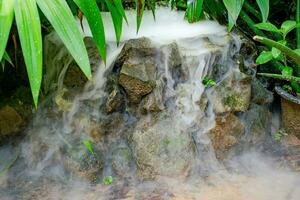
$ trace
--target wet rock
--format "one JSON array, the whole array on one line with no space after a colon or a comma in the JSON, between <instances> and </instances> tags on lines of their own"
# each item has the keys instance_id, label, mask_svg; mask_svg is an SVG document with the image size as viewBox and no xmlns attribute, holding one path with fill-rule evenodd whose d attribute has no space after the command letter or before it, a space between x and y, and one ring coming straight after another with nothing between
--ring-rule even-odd
<instances>
[{"instance_id":1,"label":"wet rock","mask_svg":"<svg viewBox=\"0 0 300 200\"><path fill-rule=\"evenodd\" d=\"M94 149L93 147L94 153L89 152L87 149L76 149L71 152L69 156L67 156L65 160L64 160L66 168L67 168L69 172L77 177L79 177L88 181L92 183L96 183L100 181L101 180L103 165L102 156L101 152L94 147Z\"/></svg>"},{"instance_id":2,"label":"wet rock","mask_svg":"<svg viewBox=\"0 0 300 200\"><path fill-rule=\"evenodd\" d=\"M5 106L0 109L0 142L2 138L7 137L13 136L21 131L23 127L24 123L23 119L15 109L9 106Z\"/></svg>"},{"instance_id":3,"label":"wet rock","mask_svg":"<svg viewBox=\"0 0 300 200\"><path fill-rule=\"evenodd\" d=\"M116 173L117 174L122 177L127 177L131 174L132 168L133 156L132 158L131 150L127 147L123 147L121 148L115 149L112 155L112 166Z\"/></svg>"},{"instance_id":4,"label":"wet rock","mask_svg":"<svg viewBox=\"0 0 300 200\"><path fill-rule=\"evenodd\" d=\"M131 138L129 139L135 160L136 160L138 176L143 180L152 180L160 176L185 177L189 171L190 167L195 155L195 147L189 134L187 134L185 130L181 130L181 127L173 127L172 118L164 116L165 117L160 117L153 122L149 122L144 119L138 126L132 134Z\"/></svg>"},{"instance_id":5,"label":"wet rock","mask_svg":"<svg viewBox=\"0 0 300 200\"><path fill-rule=\"evenodd\" d=\"M154 48L149 39L144 38L137 40L131 40L126 43L121 53L117 62L117 65L121 65L120 72L119 80L119 84L124 88L128 97L130 103L135 104L139 103L141 101L142 97L152 92L155 87L155 83L157 68L157 64L155 58L156 52L156 48Z\"/></svg>"},{"instance_id":6,"label":"wet rock","mask_svg":"<svg viewBox=\"0 0 300 200\"><path fill-rule=\"evenodd\" d=\"M106 111L108 114L116 111L121 110L122 106L124 102L124 100L123 96L118 88L114 88L116 89L113 89L111 93L109 94L106 104Z\"/></svg>"},{"instance_id":7,"label":"wet rock","mask_svg":"<svg viewBox=\"0 0 300 200\"><path fill-rule=\"evenodd\" d=\"M247 110L249 106L250 102L251 94L251 78L243 73L236 69L231 70L233 71L228 72L224 79L214 87L212 91L209 95L209 97L212 101L216 114L222 113L229 112L243 112Z\"/></svg>"},{"instance_id":8,"label":"wet rock","mask_svg":"<svg viewBox=\"0 0 300 200\"><path fill-rule=\"evenodd\" d=\"M152 92L152 91L155 86L149 82L144 82L128 75L121 74L120 77L119 82L122 87L124 87L125 90L128 96L129 102L133 104L136 104L140 102L143 96L144 96Z\"/></svg>"},{"instance_id":9,"label":"wet rock","mask_svg":"<svg viewBox=\"0 0 300 200\"><path fill-rule=\"evenodd\" d=\"M216 126L210 131L209 135L211 139L216 155L217 158L223 160L227 157L233 147L238 144L241 138L245 133L245 127L235 115L231 113L229 113L222 116L217 116L216 119Z\"/></svg>"},{"instance_id":10,"label":"wet rock","mask_svg":"<svg viewBox=\"0 0 300 200\"><path fill-rule=\"evenodd\" d=\"M247 132L245 139L246 143L250 145L259 145L263 143L270 132L271 128L271 114L268 108L268 107L255 104L251 104L251 105L248 111L242 114L242 120L246 128L246 134Z\"/></svg>"},{"instance_id":11,"label":"wet rock","mask_svg":"<svg viewBox=\"0 0 300 200\"><path fill-rule=\"evenodd\" d=\"M155 47L149 39L142 38L140 39L130 40L126 43L119 56L115 64L115 69L119 69L119 83L124 89L129 101L129 104L138 104L142 101L142 108L144 112L157 112L164 109L164 92L166 85L168 79L170 83L174 80L179 81L183 73L181 66L181 57L176 43L172 43L168 45L164 45L160 47ZM174 87L169 85L168 85L168 87Z\"/></svg>"},{"instance_id":12,"label":"wet rock","mask_svg":"<svg viewBox=\"0 0 300 200\"><path fill-rule=\"evenodd\" d=\"M261 105L265 104L269 104L273 102L273 93L266 89L263 85L258 79L254 78L253 79L251 83L251 102L254 103Z\"/></svg>"}]
</instances>

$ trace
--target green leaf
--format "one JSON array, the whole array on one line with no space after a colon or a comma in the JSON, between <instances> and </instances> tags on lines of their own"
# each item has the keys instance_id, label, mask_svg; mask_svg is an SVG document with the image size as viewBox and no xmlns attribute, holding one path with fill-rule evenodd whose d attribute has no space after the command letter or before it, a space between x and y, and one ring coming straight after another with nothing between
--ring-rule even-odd
<instances>
[{"instance_id":1,"label":"green leaf","mask_svg":"<svg viewBox=\"0 0 300 200\"><path fill-rule=\"evenodd\" d=\"M281 29L280 30L282 33L284 37L285 38L287 34L293 30L294 29L295 29L297 24L296 21L288 20L282 23L284 24L281 25Z\"/></svg>"},{"instance_id":2,"label":"green leaf","mask_svg":"<svg viewBox=\"0 0 300 200\"><path fill-rule=\"evenodd\" d=\"M5 51L5 50L9 36L9 35L13 20L14 12L13 13L14 7L14 0L4 0L0 0L0 59L1 61ZM3 2L5 1L5 3Z\"/></svg>"},{"instance_id":3,"label":"green leaf","mask_svg":"<svg viewBox=\"0 0 300 200\"><path fill-rule=\"evenodd\" d=\"M99 53L104 61L106 61L106 45L104 27L100 11L99 10L97 4L95 0L74 0L74 1L86 17L90 27L94 40L98 49Z\"/></svg>"},{"instance_id":4,"label":"green leaf","mask_svg":"<svg viewBox=\"0 0 300 200\"><path fill-rule=\"evenodd\" d=\"M12 66L14 66L14 65L10 57L6 51L5 51L3 56L3 60L7 62Z\"/></svg>"},{"instance_id":5,"label":"green leaf","mask_svg":"<svg viewBox=\"0 0 300 200\"><path fill-rule=\"evenodd\" d=\"M138 33L141 24L144 10L145 4L145 0L136 0L136 9L137 15L136 13L137 17L137 31Z\"/></svg>"},{"instance_id":6,"label":"green leaf","mask_svg":"<svg viewBox=\"0 0 300 200\"><path fill-rule=\"evenodd\" d=\"M291 81L291 85L293 89L296 93L300 93L300 84L294 81Z\"/></svg>"},{"instance_id":7,"label":"green leaf","mask_svg":"<svg viewBox=\"0 0 300 200\"><path fill-rule=\"evenodd\" d=\"M36 0L39 7L52 25L70 53L79 66L82 71L89 80L91 77L91 69L87 52L84 44L83 39L80 33L75 20L65 0Z\"/></svg>"},{"instance_id":8,"label":"green leaf","mask_svg":"<svg viewBox=\"0 0 300 200\"><path fill-rule=\"evenodd\" d=\"M296 49L296 50L293 51L298 54L300 57L300 49Z\"/></svg>"},{"instance_id":9,"label":"green leaf","mask_svg":"<svg viewBox=\"0 0 300 200\"><path fill-rule=\"evenodd\" d=\"M239 15L243 5L244 1L245 0L223 0L223 2L228 12L232 19L234 24L236 24L236 21Z\"/></svg>"},{"instance_id":10,"label":"green leaf","mask_svg":"<svg viewBox=\"0 0 300 200\"><path fill-rule=\"evenodd\" d=\"M281 54L281 51L274 47L272 47L271 53L272 51L273 58L278 59L278 58ZM287 43L287 41L283 40L277 42L284 45L288 44Z\"/></svg>"},{"instance_id":11,"label":"green leaf","mask_svg":"<svg viewBox=\"0 0 300 200\"><path fill-rule=\"evenodd\" d=\"M293 69L290 67L285 66L282 70L282 72L281 72L283 76L292 76L293 74Z\"/></svg>"},{"instance_id":12,"label":"green leaf","mask_svg":"<svg viewBox=\"0 0 300 200\"><path fill-rule=\"evenodd\" d=\"M1 63L2 71L6 70L5 69L5 60L4 59L0 61Z\"/></svg>"},{"instance_id":13,"label":"green leaf","mask_svg":"<svg viewBox=\"0 0 300 200\"><path fill-rule=\"evenodd\" d=\"M113 180L114 181L112 176L106 176L103 181L103 184L108 186L109 185L113 184Z\"/></svg>"},{"instance_id":14,"label":"green leaf","mask_svg":"<svg viewBox=\"0 0 300 200\"><path fill-rule=\"evenodd\" d=\"M125 12L124 8L122 4L122 0L115 0L114 3L117 10L123 17L127 24L128 24L128 22Z\"/></svg>"},{"instance_id":15,"label":"green leaf","mask_svg":"<svg viewBox=\"0 0 300 200\"><path fill-rule=\"evenodd\" d=\"M231 16L231 15L228 14L228 31L231 31L234 26L234 22Z\"/></svg>"},{"instance_id":16,"label":"green leaf","mask_svg":"<svg viewBox=\"0 0 300 200\"><path fill-rule=\"evenodd\" d=\"M254 26L258 28L258 29L267 31L272 32L280 33L280 30L274 25L268 22L264 22L262 23L257 24Z\"/></svg>"},{"instance_id":17,"label":"green leaf","mask_svg":"<svg viewBox=\"0 0 300 200\"><path fill-rule=\"evenodd\" d=\"M263 22L266 22L268 18L269 14L269 0L256 0L257 3L260 9L262 16Z\"/></svg>"},{"instance_id":18,"label":"green leaf","mask_svg":"<svg viewBox=\"0 0 300 200\"><path fill-rule=\"evenodd\" d=\"M206 89L207 88L217 85L216 84L216 82L214 80L210 79L207 77L205 77L202 82Z\"/></svg>"},{"instance_id":19,"label":"green leaf","mask_svg":"<svg viewBox=\"0 0 300 200\"><path fill-rule=\"evenodd\" d=\"M119 44L122 32L123 18L123 17L115 6L116 5L112 4L111 0L105 0L107 7L110 12L112 19L115 31L116 38L117 42L117 44Z\"/></svg>"},{"instance_id":20,"label":"green leaf","mask_svg":"<svg viewBox=\"0 0 300 200\"><path fill-rule=\"evenodd\" d=\"M277 42L268 38L259 36L254 36L253 38L254 40L263 44L267 46L274 47L278 49L284 54L297 64L299 67L300 65L300 55L299 55L293 50L288 47Z\"/></svg>"},{"instance_id":21,"label":"green leaf","mask_svg":"<svg viewBox=\"0 0 300 200\"><path fill-rule=\"evenodd\" d=\"M273 58L272 53L269 51L263 51L258 57L256 60L256 64L260 65L263 64L264 64L272 60Z\"/></svg>"},{"instance_id":22,"label":"green leaf","mask_svg":"<svg viewBox=\"0 0 300 200\"><path fill-rule=\"evenodd\" d=\"M87 150L92 154L94 154L94 149L91 141L87 140L83 142L84 145Z\"/></svg>"},{"instance_id":23,"label":"green leaf","mask_svg":"<svg viewBox=\"0 0 300 200\"><path fill-rule=\"evenodd\" d=\"M148 7L151 9L154 20L155 20L156 16L155 17L156 4L156 0L150 0L146 1Z\"/></svg>"},{"instance_id":24,"label":"green leaf","mask_svg":"<svg viewBox=\"0 0 300 200\"><path fill-rule=\"evenodd\" d=\"M37 107L42 77L42 43L41 26L38 11L35 0L16 0L14 9L15 13L16 21L22 49L29 79L32 94L35 106Z\"/></svg>"},{"instance_id":25,"label":"green leaf","mask_svg":"<svg viewBox=\"0 0 300 200\"><path fill-rule=\"evenodd\" d=\"M188 2L187 6L186 15L188 19L189 23L191 23L195 22L200 21L202 15L203 5L203 0L196 0Z\"/></svg>"}]
</instances>

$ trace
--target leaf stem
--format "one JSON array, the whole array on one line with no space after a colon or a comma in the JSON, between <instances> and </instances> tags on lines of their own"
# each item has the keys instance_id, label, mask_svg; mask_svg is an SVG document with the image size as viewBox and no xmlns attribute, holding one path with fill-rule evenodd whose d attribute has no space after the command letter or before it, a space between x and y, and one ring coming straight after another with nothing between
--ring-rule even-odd
<instances>
[{"instance_id":1,"label":"leaf stem","mask_svg":"<svg viewBox=\"0 0 300 200\"><path fill-rule=\"evenodd\" d=\"M284 46L284 45L277 42L273 40L263 37L259 36L255 36L253 39L256 41L268 46L276 48L281 51L292 60L299 66L300 66L300 56L298 54L288 47Z\"/></svg>"},{"instance_id":2,"label":"leaf stem","mask_svg":"<svg viewBox=\"0 0 300 200\"><path fill-rule=\"evenodd\" d=\"M258 73L257 75L263 76L271 78L273 78L281 80L285 80L287 81L300 83L300 79L299 77L291 76L285 76L280 74L264 73Z\"/></svg>"}]
</instances>

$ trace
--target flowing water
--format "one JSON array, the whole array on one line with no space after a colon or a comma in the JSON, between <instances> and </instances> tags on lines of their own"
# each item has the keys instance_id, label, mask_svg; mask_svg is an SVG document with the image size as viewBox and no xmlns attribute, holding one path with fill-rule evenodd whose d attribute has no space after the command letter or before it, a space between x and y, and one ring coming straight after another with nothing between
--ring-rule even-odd
<instances>
[{"instance_id":1,"label":"flowing water","mask_svg":"<svg viewBox=\"0 0 300 200\"><path fill-rule=\"evenodd\" d=\"M234 58L241 48L241 42L238 36L227 33L226 28L212 21L206 21L190 25L183 20L183 13L170 11L159 7L155 23L150 12L146 12L138 35L135 31L135 13L128 12L129 25L124 25L122 40L120 46L116 46L112 24L108 16L104 15L108 43L107 64L100 63L92 81L86 84L83 91L78 94L70 101L64 100L62 96L62 81L60 81L53 106L47 104L41 108L26 131L26 137L20 142L5 145L0 148L1 155L0 162L9 159L13 164L6 172L0 175L0 199L111 199L176 199L217 200L296 200L300 198L300 191L297 187L300 182L300 175L294 172L278 168L272 159L252 149L247 150L229 160L226 166L217 159L208 133L215 125L216 100L211 90L206 90L202 82L203 78L211 73L213 66L217 63L224 65L227 71L218 78L218 83L240 70ZM152 100L157 101L161 112L142 114L126 100L126 108L116 114L107 114L102 108L105 104L109 95L106 89L108 82L107 78L127 40L146 37L151 39L151 43L159 53L155 62L157 67L155 76L157 89L153 91ZM176 75L171 55L170 44L176 44L181 60L181 72ZM109 176L113 176L113 184L105 185L102 180ZM83 143L91 140L93 153L89 152ZM198 106L202 98L207 100L206 107ZM84 21L84 35L90 35L88 27ZM54 56L53 60L62 59ZM107 130L100 130L103 126Z\"/></svg>"}]
</instances>

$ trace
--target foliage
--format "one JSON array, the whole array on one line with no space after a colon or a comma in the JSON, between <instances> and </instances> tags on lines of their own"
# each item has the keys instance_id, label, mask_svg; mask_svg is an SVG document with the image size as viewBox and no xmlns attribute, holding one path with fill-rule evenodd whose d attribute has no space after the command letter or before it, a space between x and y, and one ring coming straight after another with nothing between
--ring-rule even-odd
<instances>
[{"instance_id":1,"label":"foliage","mask_svg":"<svg viewBox=\"0 0 300 200\"><path fill-rule=\"evenodd\" d=\"M42 41L41 24L37 5L53 26L64 43L86 76L89 78L91 77L91 71L88 56L80 33L77 27L76 22L67 4L64 0L0 0L0 25L1 29L0 60L2 59L4 50L7 44L10 30L12 25L14 14L16 22L20 40L28 75L33 98L35 104L37 107L42 78L42 60L43 56L42 51Z\"/></svg>"},{"instance_id":2,"label":"foliage","mask_svg":"<svg viewBox=\"0 0 300 200\"><path fill-rule=\"evenodd\" d=\"M89 140L84 141L83 143L85 147L90 153L94 155L95 154L92 142Z\"/></svg>"},{"instance_id":3,"label":"foliage","mask_svg":"<svg viewBox=\"0 0 300 200\"><path fill-rule=\"evenodd\" d=\"M2 70L4 71L5 67L5 63L8 62L11 66L15 66L14 65L10 57L6 51L5 51L3 55L3 59L1 61Z\"/></svg>"},{"instance_id":4,"label":"foliage","mask_svg":"<svg viewBox=\"0 0 300 200\"><path fill-rule=\"evenodd\" d=\"M284 131L285 130L280 129L273 135L275 136L273 136L275 141L278 142L280 142L282 139L286 134Z\"/></svg>"},{"instance_id":5,"label":"foliage","mask_svg":"<svg viewBox=\"0 0 300 200\"><path fill-rule=\"evenodd\" d=\"M111 176L106 176L103 180L103 184L109 186L107 185L112 185L114 181L113 177Z\"/></svg>"},{"instance_id":6,"label":"foliage","mask_svg":"<svg viewBox=\"0 0 300 200\"><path fill-rule=\"evenodd\" d=\"M42 66L43 62L42 39L42 27L44 23L50 23L57 33L87 78L91 78L91 69L87 53L80 32L73 15L78 15L80 20L84 14L90 26L92 34L100 55L105 62L106 56L105 31L100 11L106 11L110 12L115 31L116 42L119 44L122 34L123 20L128 24L122 0L0 0L0 59L3 63L3 55L9 39L9 35L15 18L28 75L33 98L36 107L38 102L43 73ZM137 33L141 26L144 9L151 9L155 19L155 13L156 3L165 2L169 3L173 9L186 10L186 20L191 23L199 21L204 18L209 18L223 21L225 15L228 19L228 26L230 31L236 23L239 16L256 34L263 35L259 28L253 25L256 23L251 19L250 15L255 16L257 21L266 23L269 15L269 0L256 0L256 6L249 0L224 0L222 1L208 0L135 0L137 28L136 26ZM274 51L274 54L279 52Z\"/></svg>"},{"instance_id":7,"label":"foliage","mask_svg":"<svg viewBox=\"0 0 300 200\"><path fill-rule=\"evenodd\" d=\"M205 77L202 82L206 89L207 88L217 85L216 84L216 82L214 80L210 79L207 77Z\"/></svg>"},{"instance_id":8,"label":"foliage","mask_svg":"<svg viewBox=\"0 0 300 200\"><path fill-rule=\"evenodd\" d=\"M268 22L257 24L256 27L262 30L278 34L280 36L277 42L271 39L259 36L255 36L253 39L269 47L271 49L268 51L264 51L260 54L256 60L256 63L259 65L267 63L270 61L274 61L278 64L278 68L279 68L282 74L263 73L259 73L259 75L287 81L291 82L291 86L297 94L300 92L300 84L299 86L300 80L299 73L300 59L300 55L299 50L292 50L288 45L287 39L287 35L296 28L298 27L296 21L291 20L287 20L282 23L280 29L274 25Z\"/></svg>"}]
</instances>

